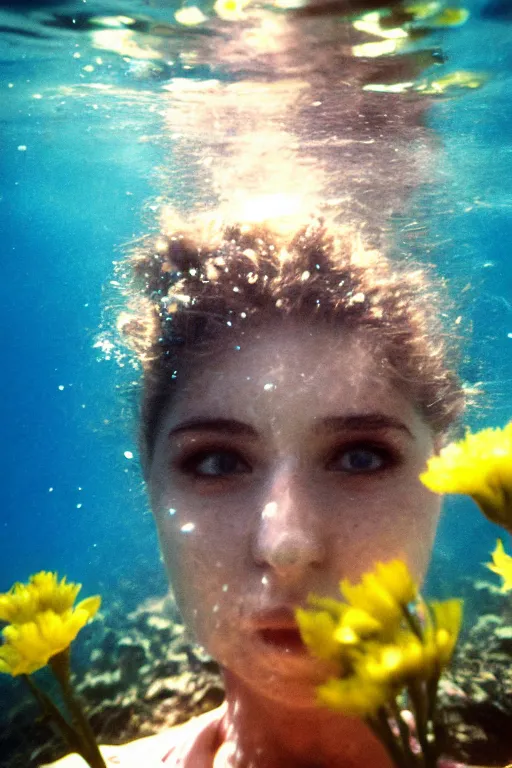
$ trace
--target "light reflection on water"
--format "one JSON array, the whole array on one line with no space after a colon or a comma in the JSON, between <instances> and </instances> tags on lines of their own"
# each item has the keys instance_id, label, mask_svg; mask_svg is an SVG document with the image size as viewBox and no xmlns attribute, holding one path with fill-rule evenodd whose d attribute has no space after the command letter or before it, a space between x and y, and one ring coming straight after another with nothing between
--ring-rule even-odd
<instances>
[{"instance_id":1,"label":"light reflection on water","mask_svg":"<svg viewBox=\"0 0 512 768\"><path fill-rule=\"evenodd\" d=\"M269 212L282 217L324 211L339 222L364 226L368 239L382 240L393 214L397 214L418 184L436 181L434 140L425 125L425 111L435 96L481 88L485 73L446 69L442 46L443 34L455 35L467 19L467 11L447 12L441 3L419 3L411 13L400 4L376 12L377 2L324 4L289 9L246 3L242 0L219 0L212 6L179 8L163 2L72 5L44 6L19 14L3 11L4 55L14 63L20 58L32 64L32 113L75 105L81 119L96 123L106 111L115 111L117 120L136 117L142 131L148 124L161 129L160 142L168 154L164 170L166 194L182 209L216 208L226 217L264 216ZM144 132L137 141L151 140L153 132ZM20 98L18 84L8 109Z\"/></svg>"}]
</instances>

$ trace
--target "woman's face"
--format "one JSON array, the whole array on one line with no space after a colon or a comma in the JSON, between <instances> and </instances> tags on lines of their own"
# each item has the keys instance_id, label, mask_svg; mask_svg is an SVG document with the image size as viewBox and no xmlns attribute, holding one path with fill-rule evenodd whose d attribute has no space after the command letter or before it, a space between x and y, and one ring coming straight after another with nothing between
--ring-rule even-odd
<instances>
[{"instance_id":1,"label":"woman's face","mask_svg":"<svg viewBox=\"0 0 512 768\"><path fill-rule=\"evenodd\" d=\"M325 676L326 668L303 652L293 620L293 608L304 603L309 592L338 597L340 578L355 580L377 562L402 557L421 581L428 563L440 507L439 499L423 487L417 478L434 448L433 435L410 401L389 383L384 364L360 337L328 328L309 328L290 324L241 334L227 351L191 374L162 419L149 474L149 488L163 553L180 609L199 642L235 677L264 694L305 704L314 700L313 686Z\"/></svg>"}]
</instances>

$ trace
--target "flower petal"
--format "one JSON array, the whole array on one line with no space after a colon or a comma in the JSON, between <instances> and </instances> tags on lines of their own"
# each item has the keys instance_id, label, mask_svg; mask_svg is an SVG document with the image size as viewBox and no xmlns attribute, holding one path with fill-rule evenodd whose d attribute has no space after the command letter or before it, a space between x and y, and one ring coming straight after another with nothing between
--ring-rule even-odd
<instances>
[{"instance_id":1,"label":"flower petal","mask_svg":"<svg viewBox=\"0 0 512 768\"><path fill-rule=\"evenodd\" d=\"M101 605L101 596L93 596L83 600L76 606L75 610L83 610L87 612L89 619L93 618L99 609Z\"/></svg>"},{"instance_id":2,"label":"flower petal","mask_svg":"<svg viewBox=\"0 0 512 768\"><path fill-rule=\"evenodd\" d=\"M502 541L498 539L496 548L492 554L492 563L486 564L489 569L502 577L503 581L501 590L504 594L512 589L512 557L506 554L503 545Z\"/></svg>"},{"instance_id":3,"label":"flower petal","mask_svg":"<svg viewBox=\"0 0 512 768\"><path fill-rule=\"evenodd\" d=\"M390 691L384 686L363 680L357 677L350 677L345 679L331 679L324 684L318 687L317 692L319 703L345 714L362 717L372 715L390 699Z\"/></svg>"},{"instance_id":4,"label":"flower petal","mask_svg":"<svg viewBox=\"0 0 512 768\"><path fill-rule=\"evenodd\" d=\"M512 529L512 422L502 429L485 429L474 434L468 432L463 440L446 446L439 454L428 461L427 470L420 475L421 482L433 492L463 494L471 496L483 512L490 520L507 528Z\"/></svg>"},{"instance_id":5,"label":"flower petal","mask_svg":"<svg viewBox=\"0 0 512 768\"><path fill-rule=\"evenodd\" d=\"M336 660L339 654L339 648L338 644L334 638L334 634L336 629L336 623L333 619L331 614L326 611L310 611L298 608L295 613L296 620L298 625L303 642L307 645L313 655L320 659L327 660Z\"/></svg>"}]
</instances>

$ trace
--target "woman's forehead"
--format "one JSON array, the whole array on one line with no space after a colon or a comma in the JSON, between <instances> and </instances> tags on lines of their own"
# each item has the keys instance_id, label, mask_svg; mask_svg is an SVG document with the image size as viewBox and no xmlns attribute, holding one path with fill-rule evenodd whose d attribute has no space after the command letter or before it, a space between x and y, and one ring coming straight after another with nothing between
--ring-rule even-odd
<instances>
[{"instance_id":1,"label":"woman's forehead","mask_svg":"<svg viewBox=\"0 0 512 768\"><path fill-rule=\"evenodd\" d=\"M306 329L291 325L285 328L260 330L237 337L231 346L206 364L192 371L185 385L179 389L167 422L175 424L184 419L201 418L208 414L210 418L230 418L253 423L277 420L303 420L316 421L336 415L383 412L390 415L413 416L414 406L396 388L391 381L389 367L362 336L325 327Z\"/></svg>"}]
</instances>

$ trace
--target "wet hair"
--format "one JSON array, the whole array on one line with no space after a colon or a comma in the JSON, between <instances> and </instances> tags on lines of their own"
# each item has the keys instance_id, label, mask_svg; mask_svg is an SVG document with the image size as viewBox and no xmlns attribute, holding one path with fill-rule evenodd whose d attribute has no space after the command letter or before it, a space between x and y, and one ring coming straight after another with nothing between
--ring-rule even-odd
<instances>
[{"instance_id":1,"label":"wet hair","mask_svg":"<svg viewBox=\"0 0 512 768\"><path fill-rule=\"evenodd\" d=\"M359 234L315 219L290 233L260 224L223 225L214 221L183 225L171 216L160 234L148 237L121 263L129 307L119 315L118 328L143 367L140 439L144 464L150 463L160 418L183 380L188 363L206 365L209 354L229 343L242 328L274 323L291 318L306 324L323 323L364 334L384 361L393 383L409 397L436 435L446 433L464 409L464 392L456 373L457 343L454 331L443 327L441 320L446 314L445 283L433 277L428 268L406 261L395 263L380 251L366 247Z\"/></svg>"}]
</instances>

